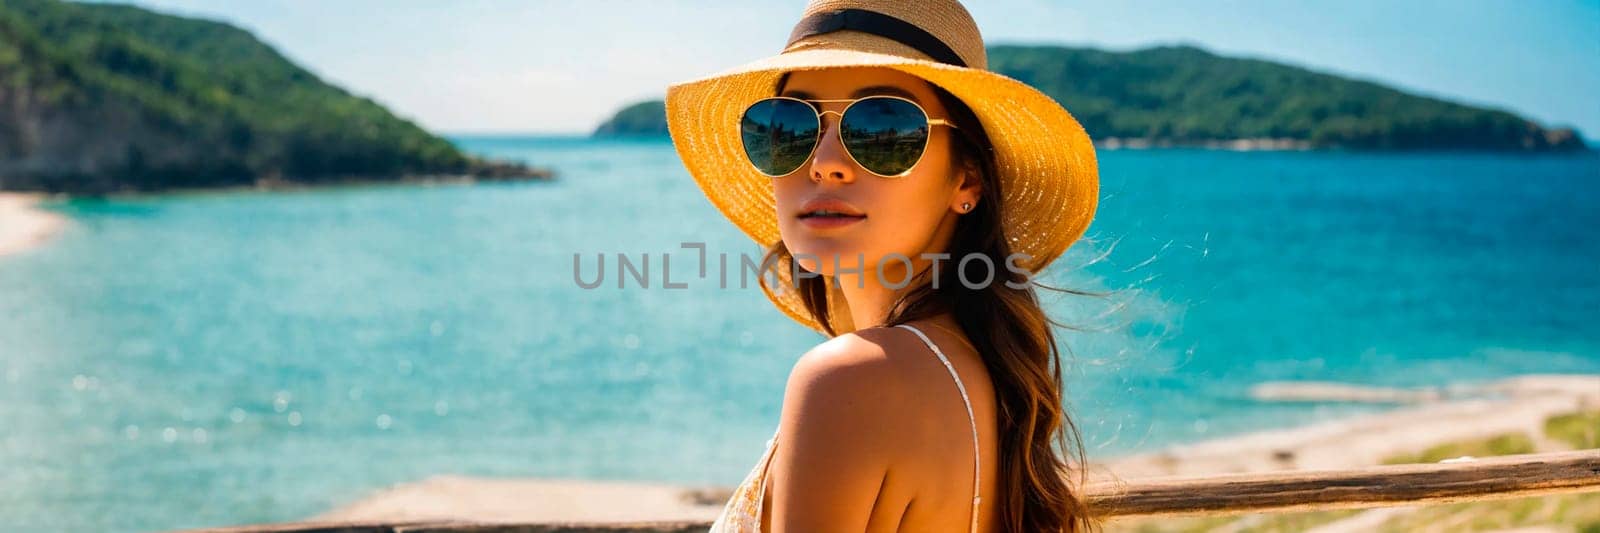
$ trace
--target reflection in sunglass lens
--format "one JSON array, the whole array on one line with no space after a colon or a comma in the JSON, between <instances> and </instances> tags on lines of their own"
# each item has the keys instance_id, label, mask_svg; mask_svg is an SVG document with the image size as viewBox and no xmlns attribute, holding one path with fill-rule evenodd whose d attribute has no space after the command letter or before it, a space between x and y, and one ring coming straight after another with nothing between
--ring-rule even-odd
<instances>
[{"instance_id":1,"label":"reflection in sunglass lens","mask_svg":"<svg viewBox=\"0 0 1600 533\"><path fill-rule=\"evenodd\" d=\"M862 167L878 174L890 176L902 174L914 166L923 153L929 136L927 115L915 104L898 98L878 97L864 99L849 107L841 121L840 138L848 151Z\"/></svg>"},{"instance_id":2,"label":"reflection in sunglass lens","mask_svg":"<svg viewBox=\"0 0 1600 533\"><path fill-rule=\"evenodd\" d=\"M779 176L787 175L799 169L809 157L818 138L819 122L815 109L804 102L786 99L767 99L755 103L746 110L741 121L741 134L744 148L749 159L759 170L768 175Z\"/></svg>"}]
</instances>

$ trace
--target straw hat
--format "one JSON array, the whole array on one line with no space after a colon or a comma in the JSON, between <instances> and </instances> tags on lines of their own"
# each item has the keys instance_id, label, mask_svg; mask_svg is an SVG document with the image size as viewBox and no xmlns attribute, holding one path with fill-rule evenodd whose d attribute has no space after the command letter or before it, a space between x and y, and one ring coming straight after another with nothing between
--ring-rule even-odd
<instances>
[{"instance_id":1,"label":"straw hat","mask_svg":"<svg viewBox=\"0 0 1600 533\"><path fill-rule=\"evenodd\" d=\"M1017 264L1037 273L1082 236L1094 215L1098 193L1097 162L1091 140L1079 123L1052 98L1017 80L987 70L987 57L979 30L967 11L957 0L811 0L781 53L705 77L670 85L665 101L669 133L690 174L715 206L747 235L765 247L780 241L772 180L755 169L744 154L738 123L745 109L756 100L776 95L781 76L787 72L835 67L882 66L917 76L953 94L974 112L993 145L1001 192L1003 230L1015 251L1032 258ZM776 269L782 282L765 292L791 318L819 332L824 330L812 318L790 283L786 267ZM841 293L830 285L829 306L836 332L854 331Z\"/></svg>"}]
</instances>

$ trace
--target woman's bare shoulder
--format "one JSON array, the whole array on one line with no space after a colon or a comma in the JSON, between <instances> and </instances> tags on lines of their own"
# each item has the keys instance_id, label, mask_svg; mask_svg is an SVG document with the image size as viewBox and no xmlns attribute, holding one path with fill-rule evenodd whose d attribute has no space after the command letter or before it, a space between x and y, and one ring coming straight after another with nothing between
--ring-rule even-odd
<instances>
[{"instance_id":1,"label":"woman's bare shoulder","mask_svg":"<svg viewBox=\"0 0 1600 533\"><path fill-rule=\"evenodd\" d=\"M917 350L926 351L926 347L912 333L894 328L872 328L837 336L816 346L800 357L790 374L786 387L784 414L789 423L799 423L806 415L833 410L849 411L850 416L834 420L827 425L830 431L845 432L874 429L869 435L858 435L854 438L873 438L919 411L922 403L916 400L928 385L930 375Z\"/></svg>"},{"instance_id":2,"label":"woman's bare shoulder","mask_svg":"<svg viewBox=\"0 0 1600 533\"><path fill-rule=\"evenodd\" d=\"M800 357L791 373L790 385L820 380L829 385L847 386L854 384L868 385L878 390L904 382L908 357L916 350L927 350L921 341L908 332L893 328L872 328L840 335L819 344Z\"/></svg>"},{"instance_id":3,"label":"woman's bare shoulder","mask_svg":"<svg viewBox=\"0 0 1600 533\"><path fill-rule=\"evenodd\" d=\"M785 392L779 430L780 445L773 463L775 510L782 508L786 516L821 516L826 514L865 517L875 502L883 502L890 471L904 466L909 429L916 427L918 390L907 379L903 361L896 357L921 343L908 332L873 329L837 336L807 351L793 367Z\"/></svg>"}]
</instances>

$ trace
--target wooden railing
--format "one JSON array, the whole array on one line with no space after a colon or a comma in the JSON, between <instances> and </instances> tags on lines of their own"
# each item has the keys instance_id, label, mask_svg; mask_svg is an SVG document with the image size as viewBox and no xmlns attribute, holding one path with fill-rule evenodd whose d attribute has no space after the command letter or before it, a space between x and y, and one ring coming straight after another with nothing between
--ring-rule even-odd
<instances>
[{"instance_id":1,"label":"wooden railing","mask_svg":"<svg viewBox=\"0 0 1600 533\"><path fill-rule=\"evenodd\" d=\"M1377 507L1518 498L1569 493L1600 491L1600 450L1503 456L1450 463L1392 465L1330 471L1292 471L1185 478L1136 480L1125 484L1108 483L1091 486L1086 491L1093 507L1105 516L1119 518L1186 515L1213 515Z\"/></svg>"},{"instance_id":2,"label":"wooden railing","mask_svg":"<svg viewBox=\"0 0 1600 533\"><path fill-rule=\"evenodd\" d=\"M1288 471L1258 474L1221 475L1192 478L1163 478L1097 483L1084 488L1091 505L1105 519L1191 515L1213 515L1379 507L1520 498L1583 492L1600 492L1600 450L1505 456L1435 464L1392 465L1333 471ZM198 530L213 533L553 533L632 532L676 533L705 532L710 524L705 521L670 521L666 522L485 524L466 522L432 521L428 522L397 522L293 523Z\"/></svg>"}]
</instances>

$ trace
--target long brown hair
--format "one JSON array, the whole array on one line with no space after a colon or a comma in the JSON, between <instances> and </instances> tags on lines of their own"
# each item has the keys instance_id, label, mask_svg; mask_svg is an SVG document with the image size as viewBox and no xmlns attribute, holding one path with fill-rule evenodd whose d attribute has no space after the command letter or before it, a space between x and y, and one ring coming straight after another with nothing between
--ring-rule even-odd
<instances>
[{"instance_id":1,"label":"long brown hair","mask_svg":"<svg viewBox=\"0 0 1600 533\"><path fill-rule=\"evenodd\" d=\"M993 379L999 414L1000 494L998 504L1001 532L1081 532L1099 529L1098 521L1074 486L1084 486L1086 464L1081 434L1063 406L1062 361L1051 326L1080 329L1048 318L1033 287L1080 295L1105 296L1099 293L1047 286L1004 266L1012 251L1002 227L1002 196L992 147L977 118L964 103L938 86L930 84L959 130L952 156L957 167L977 172L982 182L981 197L974 210L961 216L946 252L955 259L978 253L989 257L995 276L992 282L973 289L961 282L959 268L940 268L936 291L928 268L918 273L907 292L892 306L885 327L951 313L980 355ZM799 277L797 288L808 311L830 337L835 336L827 303L827 277ZM792 269L793 256L780 239L767 252L764 261ZM966 272L966 280L987 279L987 271ZM986 268L977 261L970 261L967 268ZM1077 459L1077 468L1067 461L1069 456ZM1075 484L1069 477L1074 471L1079 474Z\"/></svg>"}]
</instances>

